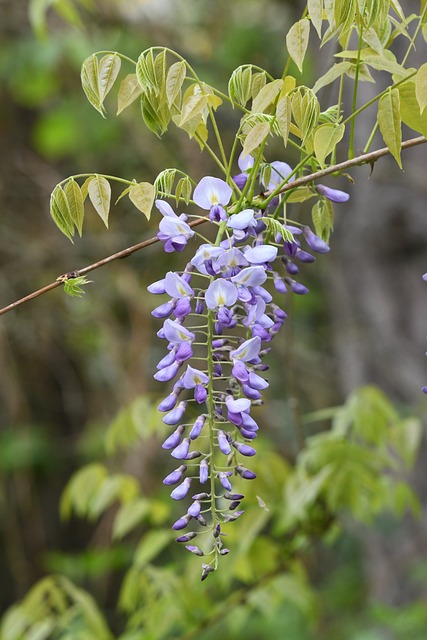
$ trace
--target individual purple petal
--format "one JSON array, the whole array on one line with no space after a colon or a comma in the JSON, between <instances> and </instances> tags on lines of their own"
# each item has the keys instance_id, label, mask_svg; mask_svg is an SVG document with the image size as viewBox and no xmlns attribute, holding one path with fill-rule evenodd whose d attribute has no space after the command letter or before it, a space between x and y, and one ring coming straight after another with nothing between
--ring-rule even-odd
<instances>
[{"instance_id":1,"label":"individual purple petal","mask_svg":"<svg viewBox=\"0 0 427 640\"><path fill-rule=\"evenodd\" d=\"M239 431L242 437L246 440L251 440L256 438L258 436L257 435L255 431L252 431L245 429L242 425L239 429Z\"/></svg>"},{"instance_id":2,"label":"individual purple petal","mask_svg":"<svg viewBox=\"0 0 427 640\"><path fill-rule=\"evenodd\" d=\"M168 342L172 344L179 344L183 342L192 342L195 338L195 334L191 332L185 327L181 324L173 320L167 319L164 323L163 327L164 335Z\"/></svg>"},{"instance_id":3,"label":"individual purple petal","mask_svg":"<svg viewBox=\"0 0 427 640\"><path fill-rule=\"evenodd\" d=\"M172 525L172 529L176 530L180 530L185 528L191 520L191 516L188 514L186 514L180 518Z\"/></svg>"},{"instance_id":4,"label":"individual purple petal","mask_svg":"<svg viewBox=\"0 0 427 640\"><path fill-rule=\"evenodd\" d=\"M427 394L427 386L424 386L422 389L423 393Z\"/></svg>"},{"instance_id":5,"label":"individual purple petal","mask_svg":"<svg viewBox=\"0 0 427 640\"><path fill-rule=\"evenodd\" d=\"M233 360L239 360L243 362L248 362L257 357L259 353L261 346L261 340L258 336L247 340L240 345L237 349L230 352L230 358Z\"/></svg>"},{"instance_id":6,"label":"individual purple petal","mask_svg":"<svg viewBox=\"0 0 427 640\"><path fill-rule=\"evenodd\" d=\"M217 314L217 322L223 327L230 327L233 325L234 321L233 314L231 310L226 307L220 307Z\"/></svg>"},{"instance_id":7,"label":"individual purple petal","mask_svg":"<svg viewBox=\"0 0 427 640\"><path fill-rule=\"evenodd\" d=\"M309 289L302 284L297 282L294 280L289 278L285 278L285 280L290 286L293 293L300 295L304 295L308 293L309 293Z\"/></svg>"},{"instance_id":8,"label":"individual purple petal","mask_svg":"<svg viewBox=\"0 0 427 640\"><path fill-rule=\"evenodd\" d=\"M200 434L205 423L206 417L205 415L200 415L196 420L193 426L189 435L189 436L191 440L195 440Z\"/></svg>"},{"instance_id":9,"label":"individual purple petal","mask_svg":"<svg viewBox=\"0 0 427 640\"><path fill-rule=\"evenodd\" d=\"M316 186L317 192L325 197L331 201L338 203L345 202L349 200L350 196L348 193L325 186L325 185L320 184Z\"/></svg>"},{"instance_id":10,"label":"individual purple petal","mask_svg":"<svg viewBox=\"0 0 427 640\"><path fill-rule=\"evenodd\" d=\"M171 454L173 458L180 459L184 459L188 456L190 443L190 439L188 438L184 438L182 442L172 450Z\"/></svg>"},{"instance_id":11,"label":"individual purple petal","mask_svg":"<svg viewBox=\"0 0 427 640\"><path fill-rule=\"evenodd\" d=\"M287 177L292 171L291 167L287 163L279 161L275 161L270 164L271 168L270 179L267 185L264 179L262 182L265 188L270 191L274 190L281 184L282 184ZM295 179L294 176L289 180L292 181Z\"/></svg>"},{"instance_id":12,"label":"individual purple petal","mask_svg":"<svg viewBox=\"0 0 427 640\"><path fill-rule=\"evenodd\" d=\"M250 413L242 413L242 424L247 431L258 431L259 428L258 425L255 421L249 414Z\"/></svg>"},{"instance_id":13,"label":"individual purple petal","mask_svg":"<svg viewBox=\"0 0 427 640\"><path fill-rule=\"evenodd\" d=\"M252 371L249 375L249 379L248 384L251 388L259 390L263 390L267 388L269 384L266 380L257 374L253 372Z\"/></svg>"},{"instance_id":14,"label":"individual purple petal","mask_svg":"<svg viewBox=\"0 0 427 640\"><path fill-rule=\"evenodd\" d=\"M248 384L243 384L241 388L244 395L248 398L252 400L256 400L261 399L261 395L259 391L247 385Z\"/></svg>"},{"instance_id":15,"label":"individual purple petal","mask_svg":"<svg viewBox=\"0 0 427 640\"><path fill-rule=\"evenodd\" d=\"M165 277L164 282L165 291L169 295L174 298L179 298L187 296L191 297L195 294L187 281L180 276L174 272L168 272Z\"/></svg>"},{"instance_id":16,"label":"individual purple petal","mask_svg":"<svg viewBox=\"0 0 427 640\"><path fill-rule=\"evenodd\" d=\"M242 171L246 171L250 170L253 166L255 161L253 157L249 154L244 155L242 150L239 156L238 161L238 165L240 170Z\"/></svg>"},{"instance_id":17,"label":"individual purple petal","mask_svg":"<svg viewBox=\"0 0 427 640\"><path fill-rule=\"evenodd\" d=\"M220 278L210 283L205 295L205 300L206 304L209 309L215 309L221 306L225 306L230 307L235 304L237 297L237 289L235 285L228 281Z\"/></svg>"},{"instance_id":18,"label":"individual purple petal","mask_svg":"<svg viewBox=\"0 0 427 640\"><path fill-rule=\"evenodd\" d=\"M163 442L162 447L163 448L167 450L173 449L178 446L181 440L182 435L184 431L184 427L180 426Z\"/></svg>"},{"instance_id":19,"label":"individual purple petal","mask_svg":"<svg viewBox=\"0 0 427 640\"><path fill-rule=\"evenodd\" d=\"M424 275L423 273L422 279L425 281L427 281L427 273L425 273Z\"/></svg>"},{"instance_id":20,"label":"individual purple petal","mask_svg":"<svg viewBox=\"0 0 427 640\"><path fill-rule=\"evenodd\" d=\"M196 387L198 385L208 384L209 378L205 373L188 365L187 364L187 369L183 376L182 381L184 388L189 389Z\"/></svg>"},{"instance_id":21,"label":"individual purple petal","mask_svg":"<svg viewBox=\"0 0 427 640\"><path fill-rule=\"evenodd\" d=\"M244 254L246 259L252 264L261 264L274 261L276 259L278 250L276 246L270 245L258 245L254 247L246 247Z\"/></svg>"},{"instance_id":22,"label":"individual purple petal","mask_svg":"<svg viewBox=\"0 0 427 640\"><path fill-rule=\"evenodd\" d=\"M205 387L199 384L195 385L194 398L198 404L201 404L205 402L207 397L207 391Z\"/></svg>"},{"instance_id":23,"label":"individual purple petal","mask_svg":"<svg viewBox=\"0 0 427 640\"><path fill-rule=\"evenodd\" d=\"M169 411L175 407L177 401L178 395L177 393L172 393L162 400L158 406L158 410L162 412L164 412Z\"/></svg>"},{"instance_id":24,"label":"individual purple petal","mask_svg":"<svg viewBox=\"0 0 427 640\"><path fill-rule=\"evenodd\" d=\"M260 285L264 283L267 278L267 274L263 266L254 266L242 269L239 273L231 278L232 282L238 285L250 286L251 287Z\"/></svg>"},{"instance_id":25,"label":"individual purple petal","mask_svg":"<svg viewBox=\"0 0 427 640\"><path fill-rule=\"evenodd\" d=\"M175 317L181 319L186 317L191 311L191 303L189 297L184 297L177 300L174 310Z\"/></svg>"},{"instance_id":26,"label":"individual purple petal","mask_svg":"<svg viewBox=\"0 0 427 640\"><path fill-rule=\"evenodd\" d=\"M162 215L167 217L176 218L178 217L171 207L168 202L160 200L156 200L155 203L156 208L157 208Z\"/></svg>"},{"instance_id":27,"label":"individual purple petal","mask_svg":"<svg viewBox=\"0 0 427 640\"><path fill-rule=\"evenodd\" d=\"M178 424L181 420L185 412L187 406L187 402L181 401L177 407L176 407L162 418L163 422L168 425L172 426Z\"/></svg>"},{"instance_id":28,"label":"individual purple petal","mask_svg":"<svg viewBox=\"0 0 427 640\"><path fill-rule=\"evenodd\" d=\"M200 462L199 469L199 480L201 484L203 484L208 480L209 474L209 467L208 463L206 459L204 459Z\"/></svg>"},{"instance_id":29,"label":"individual purple petal","mask_svg":"<svg viewBox=\"0 0 427 640\"><path fill-rule=\"evenodd\" d=\"M248 382L249 374L248 370L246 366L243 362L239 360L235 360L233 365L232 374L236 380L240 383L244 383Z\"/></svg>"},{"instance_id":30,"label":"individual purple petal","mask_svg":"<svg viewBox=\"0 0 427 640\"><path fill-rule=\"evenodd\" d=\"M317 236L308 226L303 226L303 232L304 236L307 243L312 250L321 253L326 253L330 251L330 248L327 243Z\"/></svg>"},{"instance_id":31,"label":"individual purple petal","mask_svg":"<svg viewBox=\"0 0 427 640\"><path fill-rule=\"evenodd\" d=\"M224 205L228 204L232 195L232 188L224 181L215 177L209 176L202 178L196 187L193 194L193 199L196 204L203 209L210 210L212 206L219 204Z\"/></svg>"},{"instance_id":32,"label":"individual purple petal","mask_svg":"<svg viewBox=\"0 0 427 640\"><path fill-rule=\"evenodd\" d=\"M160 305L151 311L151 315L156 318L166 318L171 315L175 307L175 302L173 301L169 301Z\"/></svg>"},{"instance_id":33,"label":"individual purple petal","mask_svg":"<svg viewBox=\"0 0 427 640\"><path fill-rule=\"evenodd\" d=\"M218 257L215 263L221 271L226 271L228 275L229 271L234 271L233 276L240 270L240 267L249 265L249 263L241 250L235 247L232 247L222 252Z\"/></svg>"},{"instance_id":34,"label":"individual purple petal","mask_svg":"<svg viewBox=\"0 0 427 640\"><path fill-rule=\"evenodd\" d=\"M234 399L232 395L227 395L225 400L228 410L233 413L240 413L244 411L248 411L252 405L249 399L243 398Z\"/></svg>"},{"instance_id":35,"label":"individual purple petal","mask_svg":"<svg viewBox=\"0 0 427 640\"><path fill-rule=\"evenodd\" d=\"M181 481L184 472L186 471L187 467L186 465L181 465L181 466L173 471L164 478L163 483L163 484L167 485L171 485L176 484Z\"/></svg>"},{"instance_id":36,"label":"individual purple petal","mask_svg":"<svg viewBox=\"0 0 427 640\"><path fill-rule=\"evenodd\" d=\"M191 483L192 478L185 478L184 481L173 490L170 495L175 500L180 500L184 498L187 494L189 490Z\"/></svg>"},{"instance_id":37,"label":"individual purple petal","mask_svg":"<svg viewBox=\"0 0 427 640\"><path fill-rule=\"evenodd\" d=\"M192 357L193 353L192 347L190 343L186 342L182 342L178 347L175 354L175 358L177 362L181 364L182 363L186 360Z\"/></svg>"},{"instance_id":38,"label":"individual purple petal","mask_svg":"<svg viewBox=\"0 0 427 640\"><path fill-rule=\"evenodd\" d=\"M240 454L246 456L250 457L255 455L256 454L256 450L252 447L243 443L240 443L236 441L233 441L232 444L237 450Z\"/></svg>"},{"instance_id":39,"label":"individual purple petal","mask_svg":"<svg viewBox=\"0 0 427 640\"><path fill-rule=\"evenodd\" d=\"M164 368L159 371L153 376L157 381L162 382L166 382L172 380L175 376L181 364L175 361L173 364Z\"/></svg>"},{"instance_id":40,"label":"individual purple petal","mask_svg":"<svg viewBox=\"0 0 427 640\"><path fill-rule=\"evenodd\" d=\"M176 347L175 347L165 356L160 360L156 367L159 370L164 369L164 368L169 366L175 362L176 358Z\"/></svg>"},{"instance_id":41,"label":"individual purple petal","mask_svg":"<svg viewBox=\"0 0 427 640\"><path fill-rule=\"evenodd\" d=\"M165 287L165 281L166 280L162 279L153 283L147 287L147 289L150 293L158 295L159 294L163 294L166 292Z\"/></svg>"},{"instance_id":42,"label":"individual purple petal","mask_svg":"<svg viewBox=\"0 0 427 640\"><path fill-rule=\"evenodd\" d=\"M159 224L160 240L169 239L173 241L176 239L180 243L183 241L185 246L186 241L193 236L195 232L191 228L187 223L177 217L175 219L168 216L162 219ZM181 236L183 240L180 240Z\"/></svg>"},{"instance_id":43,"label":"individual purple petal","mask_svg":"<svg viewBox=\"0 0 427 640\"><path fill-rule=\"evenodd\" d=\"M259 322L255 322L252 328L252 335L254 338L257 337L263 342L268 342L271 340L271 336L268 330L263 327Z\"/></svg>"},{"instance_id":44,"label":"individual purple petal","mask_svg":"<svg viewBox=\"0 0 427 640\"><path fill-rule=\"evenodd\" d=\"M240 173L232 177L233 181L241 191L244 187L248 179L248 175L245 173Z\"/></svg>"},{"instance_id":45,"label":"individual purple petal","mask_svg":"<svg viewBox=\"0 0 427 640\"><path fill-rule=\"evenodd\" d=\"M256 226L257 220L256 222L254 211L251 209L245 209L236 214L230 216L227 221L227 227L232 229L241 230L247 229L248 227L252 227Z\"/></svg>"},{"instance_id":46,"label":"individual purple petal","mask_svg":"<svg viewBox=\"0 0 427 640\"><path fill-rule=\"evenodd\" d=\"M221 430L219 430L217 435L218 439L218 446L222 453L226 455L227 455L231 452L231 448L225 433Z\"/></svg>"}]
</instances>

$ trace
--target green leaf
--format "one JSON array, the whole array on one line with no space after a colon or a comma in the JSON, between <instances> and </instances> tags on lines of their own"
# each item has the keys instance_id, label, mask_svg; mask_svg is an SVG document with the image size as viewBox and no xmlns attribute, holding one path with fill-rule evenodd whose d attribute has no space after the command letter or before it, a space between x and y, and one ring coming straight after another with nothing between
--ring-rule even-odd
<instances>
[{"instance_id":1,"label":"green leaf","mask_svg":"<svg viewBox=\"0 0 427 640\"><path fill-rule=\"evenodd\" d=\"M281 223L277 220L273 218L267 216L260 219L263 221L267 228L274 236L281 235L284 240L291 243L295 243L295 239L290 231Z\"/></svg>"},{"instance_id":2,"label":"green leaf","mask_svg":"<svg viewBox=\"0 0 427 640\"><path fill-rule=\"evenodd\" d=\"M276 112L277 123L284 142L285 148L288 141L291 123L291 101L290 96L286 95L280 99L277 105Z\"/></svg>"},{"instance_id":3,"label":"green leaf","mask_svg":"<svg viewBox=\"0 0 427 640\"><path fill-rule=\"evenodd\" d=\"M131 201L146 217L148 221L150 218L152 207L154 203L155 195L156 191L154 186L150 183L146 182L143 182L133 185L129 189L129 197Z\"/></svg>"},{"instance_id":4,"label":"green leaf","mask_svg":"<svg viewBox=\"0 0 427 640\"><path fill-rule=\"evenodd\" d=\"M128 74L121 82L118 94L118 101L117 116L126 108L131 104L140 96L142 92L142 88L139 83L136 74Z\"/></svg>"},{"instance_id":5,"label":"green leaf","mask_svg":"<svg viewBox=\"0 0 427 640\"><path fill-rule=\"evenodd\" d=\"M419 106L420 114L422 115L427 104L427 63L424 63L418 70L415 79L415 93L417 101Z\"/></svg>"},{"instance_id":6,"label":"green leaf","mask_svg":"<svg viewBox=\"0 0 427 640\"><path fill-rule=\"evenodd\" d=\"M105 55L99 62L98 71L98 85L100 98L102 102L111 89L117 77L121 67L121 60L117 53Z\"/></svg>"},{"instance_id":7,"label":"green leaf","mask_svg":"<svg viewBox=\"0 0 427 640\"><path fill-rule=\"evenodd\" d=\"M332 203L327 198L322 198L312 207L312 219L316 235L317 235L326 242L329 242L330 233L333 229L334 217L334 212Z\"/></svg>"},{"instance_id":8,"label":"green leaf","mask_svg":"<svg viewBox=\"0 0 427 640\"><path fill-rule=\"evenodd\" d=\"M269 83L262 87L257 95L253 100L251 112L254 113L261 113L265 111L272 103L280 92L283 86L283 80L279 79Z\"/></svg>"},{"instance_id":9,"label":"green leaf","mask_svg":"<svg viewBox=\"0 0 427 640\"><path fill-rule=\"evenodd\" d=\"M357 5L357 0L335 0L334 7L334 13L335 23L338 28L340 28L340 37L352 26L355 18Z\"/></svg>"},{"instance_id":10,"label":"green leaf","mask_svg":"<svg viewBox=\"0 0 427 640\"><path fill-rule=\"evenodd\" d=\"M173 64L172 64L168 71L166 81L166 92L167 100L169 107L174 104L177 99L181 94L181 89L186 76L186 65L184 61L179 61Z\"/></svg>"},{"instance_id":11,"label":"green leaf","mask_svg":"<svg viewBox=\"0 0 427 640\"><path fill-rule=\"evenodd\" d=\"M136 67L136 73L138 81L144 92L151 91L157 96L159 92L159 88L157 80L154 57L153 50L150 49L141 53L138 59Z\"/></svg>"},{"instance_id":12,"label":"green leaf","mask_svg":"<svg viewBox=\"0 0 427 640\"><path fill-rule=\"evenodd\" d=\"M312 89L313 93L317 93L321 88L331 83L348 71L351 67L351 63L347 61L341 61L343 62L336 63L322 76L318 79Z\"/></svg>"},{"instance_id":13,"label":"green leaf","mask_svg":"<svg viewBox=\"0 0 427 640\"><path fill-rule=\"evenodd\" d=\"M251 86L251 93L252 99L255 99L258 94L261 90L266 84L267 79L266 74L263 70L262 72L255 73L252 75Z\"/></svg>"},{"instance_id":14,"label":"green leaf","mask_svg":"<svg viewBox=\"0 0 427 640\"><path fill-rule=\"evenodd\" d=\"M96 174L92 180L88 183L88 195L96 211L103 221L106 227L108 228L108 219L110 207L111 195L111 188L109 182L103 177Z\"/></svg>"},{"instance_id":15,"label":"green leaf","mask_svg":"<svg viewBox=\"0 0 427 640\"><path fill-rule=\"evenodd\" d=\"M176 176L177 170L174 168L168 168L160 172L155 180L154 184L156 191L156 195L161 193L162 197L173 196L173 187Z\"/></svg>"},{"instance_id":16,"label":"green leaf","mask_svg":"<svg viewBox=\"0 0 427 640\"><path fill-rule=\"evenodd\" d=\"M185 176L180 179L177 184L175 192L176 201L176 205L178 206L180 198L183 198L187 206L190 200L193 188L190 180L188 176Z\"/></svg>"},{"instance_id":17,"label":"green leaf","mask_svg":"<svg viewBox=\"0 0 427 640\"><path fill-rule=\"evenodd\" d=\"M396 89L391 89L381 97L378 103L378 122L381 133L385 142L400 168L402 168L400 155L401 149L401 127L400 106L399 91Z\"/></svg>"},{"instance_id":18,"label":"green leaf","mask_svg":"<svg viewBox=\"0 0 427 640\"><path fill-rule=\"evenodd\" d=\"M321 38L321 31L323 16L323 0L308 0L307 5L310 19L318 34L319 38Z\"/></svg>"},{"instance_id":19,"label":"green leaf","mask_svg":"<svg viewBox=\"0 0 427 640\"><path fill-rule=\"evenodd\" d=\"M200 94L194 94L196 95L191 95L185 99L182 108L181 116L179 122L178 126L181 127L197 116L201 116L203 111L206 107L208 103L207 96Z\"/></svg>"},{"instance_id":20,"label":"green leaf","mask_svg":"<svg viewBox=\"0 0 427 640\"><path fill-rule=\"evenodd\" d=\"M105 110L103 106L99 88L99 65L98 60L95 54L93 54L83 62L81 70L81 79L82 87L88 100L97 111L105 118Z\"/></svg>"},{"instance_id":21,"label":"green leaf","mask_svg":"<svg viewBox=\"0 0 427 640\"><path fill-rule=\"evenodd\" d=\"M154 559L172 540L172 534L166 530L161 529L159 530L151 530L144 536L138 545L135 554L135 558L134 562L137 567L142 568Z\"/></svg>"},{"instance_id":22,"label":"green leaf","mask_svg":"<svg viewBox=\"0 0 427 640\"><path fill-rule=\"evenodd\" d=\"M345 124L336 125L327 123L319 126L316 130L314 136L314 151L317 159L321 167L324 168L325 158L332 152L343 137L345 128Z\"/></svg>"},{"instance_id":23,"label":"green leaf","mask_svg":"<svg viewBox=\"0 0 427 640\"><path fill-rule=\"evenodd\" d=\"M60 230L65 235L71 240L74 233L74 226L67 199L63 190L60 185L57 185L51 195L50 202L50 213L55 223Z\"/></svg>"},{"instance_id":24,"label":"green leaf","mask_svg":"<svg viewBox=\"0 0 427 640\"><path fill-rule=\"evenodd\" d=\"M228 85L228 92L232 103L240 105L244 107L252 96L252 69L250 65L243 65L234 70L230 78Z\"/></svg>"},{"instance_id":25,"label":"green leaf","mask_svg":"<svg viewBox=\"0 0 427 640\"><path fill-rule=\"evenodd\" d=\"M412 79L398 87L400 99L400 109L402 121L409 127L427 137L427 111L424 110L421 115L419 105L416 95L415 88L415 83Z\"/></svg>"},{"instance_id":26,"label":"green leaf","mask_svg":"<svg viewBox=\"0 0 427 640\"><path fill-rule=\"evenodd\" d=\"M304 18L293 24L286 36L286 44L290 57L293 59L299 70L302 74L304 60L307 49L309 39L310 27L310 20Z\"/></svg>"},{"instance_id":27,"label":"green leaf","mask_svg":"<svg viewBox=\"0 0 427 640\"><path fill-rule=\"evenodd\" d=\"M141 522L150 511L150 502L143 498L135 498L134 500L127 502L121 506L116 515L113 523L112 536L114 540L122 538L141 523Z\"/></svg>"},{"instance_id":28,"label":"green leaf","mask_svg":"<svg viewBox=\"0 0 427 640\"><path fill-rule=\"evenodd\" d=\"M259 147L264 141L267 137L270 131L270 123L257 123L249 132L245 139L243 147L242 156L243 157L250 154L253 150Z\"/></svg>"},{"instance_id":29,"label":"green leaf","mask_svg":"<svg viewBox=\"0 0 427 640\"><path fill-rule=\"evenodd\" d=\"M107 470L104 465L97 463L92 463L78 470L72 477L65 488L61 498L60 509L61 517L65 519L69 518L73 510L80 516L87 516L89 512L90 503L92 499L104 482L107 477Z\"/></svg>"},{"instance_id":30,"label":"green leaf","mask_svg":"<svg viewBox=\"0 0 427 640\"><path fill-rule=\"evenodd\" d=\"M81 238L82 232L82 228L84 216L84 203L82 193L80 188L73 178L64 185L64 191L69 207L72 222L76 227Z\"/></svg>"},{"instance_id":31,"label":"green leaf","mask_svg":"<svg viewBox=\"0 0 427 640\"><path fill-rule=\"evenodd\" d=\"M87 280L85 276L79 276L74 278L68 278L64 280L64 292L71 297L82 297L85 293L81 286L83 286L92 282L92 281Z\"/></svg>"}]
</instances>

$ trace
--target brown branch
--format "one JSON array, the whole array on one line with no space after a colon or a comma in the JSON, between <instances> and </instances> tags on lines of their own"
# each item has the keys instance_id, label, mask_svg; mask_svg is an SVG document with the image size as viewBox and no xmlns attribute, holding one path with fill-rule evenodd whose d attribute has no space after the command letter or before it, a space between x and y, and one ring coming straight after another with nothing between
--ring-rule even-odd
<instances>
[{"instance_id":1,"label":"brown branch","mask_svg":"<svg viewBox=\"0 0 427 640\"><path fill-rule=\"evenodd\" d=\"M68 279L86 274L119 259L125 258L142 249L159 242L158 237L153 237L142 242L120 251L83 268L64 274L48 285L8 305L0 310L0 316L5 314L13 310L17 307L54 289L62 284ZM355 166L374 163L382 157L390 154L390 148L386 147L375 151L366 153L352 159L337 164L309 175L299 178L284 186L280 193L287 191L322 178L333 173L344 171ZM427 142L423 135L406 141L402 143L402 150L410 148ZM207 218L201 218L189 223L189 226L195 227L207 221ZM263 196L267 197L271 193L266 192Z\"/></svg>"}]
</instances>

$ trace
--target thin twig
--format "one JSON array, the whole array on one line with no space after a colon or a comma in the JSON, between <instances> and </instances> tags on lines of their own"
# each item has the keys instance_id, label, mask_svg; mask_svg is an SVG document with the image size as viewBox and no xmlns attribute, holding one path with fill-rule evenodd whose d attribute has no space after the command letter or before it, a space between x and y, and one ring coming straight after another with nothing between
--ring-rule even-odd
<instances>
[{"instance_id":1,"label":"thin twig","mask_svg":"<svg viewBox=\"0 0 427 640\"><path fill-rule=\"evenodd\" d=\"M142 242L120 251L83 268L61 275L53 282L38 290L33 292L1 309L0 310L0 316L5 314L13 310L17 307L54 289L70 278L81 276L106 265L116 260L125 258L142 249L159 242L158 237L153 237ZM390 154L390 148L386 147L375 151L362 154L355 158L336 164L325 169L297 179L290 183L286 184L280 192L283 193L289 190L323 178L328 175L338 172L339 173L352 167L367 164L372 164L382 157ZM427 142L423 135L406 141L402 143L402 150L410 148ZM207 218L201 218L189 223L189 227L195 227L207 221ZM271 192L266 192L263 197L268 197Z\"/></svg>"}]
</instances>

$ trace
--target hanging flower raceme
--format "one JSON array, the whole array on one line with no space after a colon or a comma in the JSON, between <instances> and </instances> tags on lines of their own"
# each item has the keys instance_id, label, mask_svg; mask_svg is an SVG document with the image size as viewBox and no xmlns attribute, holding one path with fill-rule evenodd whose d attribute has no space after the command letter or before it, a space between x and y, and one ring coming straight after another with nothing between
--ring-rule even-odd
<instances>
[{"instance_id":1,"label":"hanging flower raceme","mask_svg":"<svg viewBox=\"0 0 427 640\"><path fill-rule=\"evenodd\" d=\"M164 477L164 485L172 487L171 498L186 505L172 527L181 534L176 538L191 553L203 557L202 580L217 568L219 558L230 551L222 543L225 528L245 512L239 507L244 499L242 483L257 476L245 463L257 453L254 445L259 429L254 410L262 401L262 394L269 385L263 375L269 366L262 361L269 349L264 347L276 336L286 318L286 312L274 301L270 288L284 294L289 290L298 294L307 293L308 289L294 279L299 270L295 262L308 263L314 261L314 256L302 247L300 237L312 252L326 253L330 247L307 226L285 226L284 236L272 237L261 217L265 214L253 208L243 208L230 214L227 209L232 197L232 188L220 178L204 177L195 188L192 199L201 209L209 211L209 219L217 230L216 242L198 245L183 272L169 271L164 278L149 286L150 293L170 296L151 313L164 323L157 335L167 343L167 352L158 363L155 380L173 386L157 407L163 414L163 423L172 429L161 445L179 464ZM162 215L158 237L163 241L166 252L181 251L195 234L188 225L184 214L177 216L168 203L157 199L156 205ZM293 171L285 162L275 162L271 166L268 184L263 185L270 190L275 188ZM239 159L239 166L246 179L233 178L241 189L254 164L253 158Z\"/></svg>"}]
</instances>

